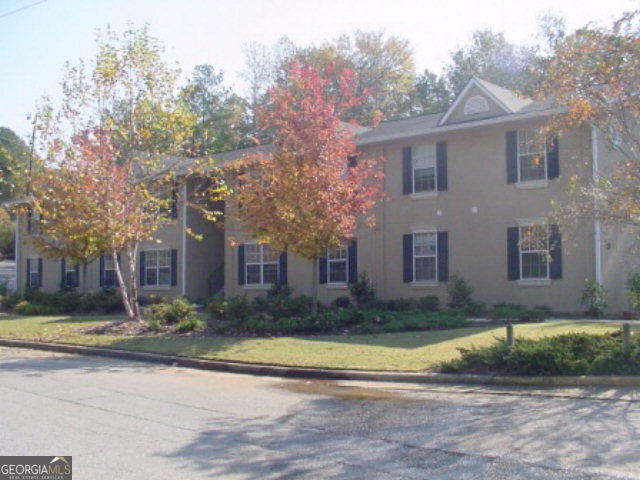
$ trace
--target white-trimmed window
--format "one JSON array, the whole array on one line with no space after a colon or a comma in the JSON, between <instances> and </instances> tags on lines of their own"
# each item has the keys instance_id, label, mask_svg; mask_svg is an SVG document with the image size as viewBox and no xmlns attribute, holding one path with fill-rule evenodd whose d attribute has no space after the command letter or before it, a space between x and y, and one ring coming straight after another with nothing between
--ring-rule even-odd
<instances>
[{"instance_id":1,"label":"white-trimmed window","mask_svg":"<svg viewBox=\"0 0 640 480\"><path fill-rule=\"evenodd\" d=\"M437 269L437 232L420 232L413 234L413 260L414 282L434 282L438 280Z\"/></svg>"},{"instance_id":2,"label":"white-trimmed window","mask_svg":"<svg viewBox=\"0 0 640 480\"><path fill-rule=\"evenodd\" d=\"M519 246L520 254L520 275L522 280L539 279L549 279L549 234L548 229L545 225L535 224L530 225L521 225L519 234L520 242Z\"/></svg>"},{"instance_id":3,"label":"white-trimmed window","mask_svg":"<svg viewBox=\"0 0 640 480\"><path fill-rule=\"evenodd\" d=\"M65 287L79 287L79 280L78 275L79 271L76 264L67 260L65 261L64 282Z\"/></svg>"},{"instance_id":4,"label":"white-trimmed window","mask_svg":"<svg viewBox=\"0 0 640 480\"><path fill-rule=\"evenodd\" d=\"M545 139L537 129L530 129L528 130L518 130L518 181L521 182L547 180L547 152Z\"/></svg>"},{"instance_id":5,"label":"white-trimmed window","mask_svg":"<svg viewBox=\"0 0 640 480\"><path fill-rule=\"evenodd\" d=\"M435 191L437 187L436 170L436 148L435 144L416 146L412 151L412 184L414 193Z\"/></svg>"},{"instance_id":6,"label":"white-trimmed window","mask_svg":"<svg viewBox=\"0 0 640 480\"><path fill-rule=\"evenodd\" d=\"M337 248L328 250L327 255L327 279L329 284L343 284L347 283L348 277L348 247L346 244L342 244Z\"/></svg>"},{"instance_id":7,"label":"white-trimmed window","mask_svg":"<svg viewBox=\"0 0 640 480\"><path fill-rule=\"evenodd\" d=\"M103 262L103 286L117 286L117 278L114 260L112 255L104 255Z\"/></svg>"},{"instance_id":8,"label":"white-trimmed window","mask_svg":"<svg viewBox=\"0 0 640 480\"><path fill-rule=\"evenodd\" d=\"M29 258L28 261L28 268L27 287L31 289L37 289L41 287L41 274L40 270L41 260L38 258Z\"/></svg>"},{"instance_id":9,"label":"white-trimmed window","mask_svg":"<svg viewBox=\"0 0 640 480\"><path fill-rule=\"evenodd\" d=\"M278 283L279 277L279 257L280 253L272 248L268 245L264 244L251 243L245 245L245 275L247 285L261 285Z\"/></svg>"},{"instance_id":10,"label":"white-trimmed window","mask_svg":"<svg viewBox=\"0 0 640 480\"><path fill-rule=\"evenodd\" d=\"M171 286L171 249L163 249L161 250L145 250L145 286Z\"/></svg>"}]
</instances>

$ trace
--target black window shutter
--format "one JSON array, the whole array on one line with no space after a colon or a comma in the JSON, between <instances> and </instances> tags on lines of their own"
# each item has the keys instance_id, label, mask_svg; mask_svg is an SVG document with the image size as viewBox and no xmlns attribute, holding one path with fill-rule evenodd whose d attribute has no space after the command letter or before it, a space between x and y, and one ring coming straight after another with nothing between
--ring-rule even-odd
<instances>
[{"instance_id":1,"label":"black window shutter","mask_svg":"<svg viewBox=\"0 0 640 480\"><path fill-rule=\"evenodd\" d=\"M278 279L280 284L288 284L288 263L287 252L282 252L279 257L279 275Z\"/></svg>"},{"instance_id":2,"label":"black window shutter","mask_svg":"<svg viewBox=\"0 0 640 480\"><path fill-rule=\"evenodd\" d=\"M27 233L30 234L31 234L32 228L32 214L30 211L27 215Z\"/></svg>"},{"instance_id":3,"label":"black window shutter","mask_svg":"<svg viewBox=\"0 0 640 480\"><path fill-rule=\"evenodd\" d=\"M322 284L326 284L328 280L328 261L327 257L322 257L318 259L319 263L319 283Z\"/></svg>"},{"instance_id":4,"label":"black window shutter","mask_svg":"<svg viewBox=\"0 0 640 480\"><path fill-rule=\"evenodd\" d=\"M510 227L507 229L508 251L508 280L520 280L520 262L519 239L519 227Z\"/></svg>"},{"instance_id":5,"label":"black window shutter","mask_svg":"<svg viewBox=\"0 0 640 480\"><path fill-rule=\"evenodd\" d=\"M30 276L30 271L31 259L27 259L26 262L26 282L27 288L30 288L31 287Z\"/></svg>"},{"instance_id":6,"label":"black window shutter","mask_svg":"<svg viewBox=\"0 0 640 480\"><path fill-rule=\"evenodd\" d=\"M357 282L358 273L357 256L357 241L355 238L350 244L348 248L348 283L353 283Z\"/></svg>"},{"instance_id":7,"label":"black window shutter","mask_svg":"<svg viewBox=\"0 0 640 480\"><path fill-rule=\"evenodd\" d=\"M413 192L412 177L412 147L404 147L402 150L403 177L403 194L410 194Z\"/></svg>"},{"instance_id":8,"label":"black window shutter","mask_svg":"<svg viewBox=\"0 0 640 480\"><path fill-rule=\"evenodd\" d=\"M508 131L506 134L506 154L507 176L507 183L510 184L516 183L518 180L518 136L517 131Z\"/></svg>"},{"instance_id":9,"label":"black window shutter","mask_svg":"<svg viewBox=\"0 0 640 480\"><path fill-rule=\"evenodd\" d=\"M245 246L241 244L238 248L238 285L245 285Z\"/></svg>"},{"instance_id":10,"label":"black window shutter","mask_svg":"<svg viewBox=\"0 0 640 480\"><path fill-rule=\"evenodd\" d=\"M74 287L79 287L80 285L80 268L78 264L76 264L74 268L75 272L75 283Z\"/></svg>"},{"instance_id":11,"label":"black window shutter","mask_svg":"<svg viewBox=\"0 0 640 480\"><path fill-rule=\"evenodd\" d=\"M448 177L447 154L447 142L438 142L436 145L436 154L437 176L437 191L444 191L448 190Z\"/></svg>"},{"instance_id":12,"label":"black window shutter","mask_svg":"<svg viewBox=\"0 0 640 480\"><path fill-rule=\"evenodd\" d=\"M41 287L43 283L43 262L42 258L39 258L38 261L38 287Z\"/></svg>"},{"instance_id":13,"label":"black window shutter","mask_svg":"<svg viewBox=\"0 0 640 480\"><path fill-rule=\"evenodd\" d=\"M357 156L348 156L347 162L348 168L352 168L356 166L357 166Z\"/></svg>"},{"instance_id":14,"label":"black window shutter","mask_svg":"<svg viewBox=\"0 0 640 480\"><path fill-rule=\"evenodd\" d=\"M172 249L171 252L171 284L172 286L176 286L178 284L177 280L178 274L178 260L177 249Z\"/></svg>"},{"instance_id":15,"label":"black window shutter","mask_svg":"<svg viewBox=\"0 0 640 480\"><path fill-rule=\"evenodd\" d=\"M556 135L549 143L547 147L547 167L548 179L553 179L558 178L560 174L559 161L559 141Z\"/></svg>"},{"instance_id":16,"label":"black window shutter","mask_svg":"<svg viewBox=\"0 0 640 480\"><path fill-rule=\"evenodd\" d=\"M105 286L105 269L104 271L105 263L105 255L101 255L99 261L99 286L101 287Z\"/></svg>"},{"instance_id":17,"label":"black window shutter","mask_svg":"<svg viewBox=\"0 0 640 480\"><path fill-rule=\"evenodd\" d=\"M73 285L67 285L66 282L66 259L63 257L61 260L61 279L60 284L61 282L61 287L71 286Z\"/></svg>"},{"instance_id":18,"label":"black window shutter","mask_svg":"<svg viewBox=\"0 0 640 480\"><path fill-rule=\"evenodd\" d=\"M449 253L448 232L437 232L437 253L438 275L438 281L445 282L449 280Z\"/></svg>"},{"instance_id":19,"label":"black window shutter","mask_svg":"<svg viewBox=\"0 0 640 480\"><path fill-rule=\"evenodd\" d=\"M143 251L140 252L139 268L140 272L139 273L139 280L140 286L142 286L146 285L146 274L145 270L146 262L146 253Z\"/></svg>"},{"instance_id":20,"label":"black window shutter","mask_svg":"<svg viewBox=\"0 0 640 480\"><path fill-rule=\"evenodd\" d=\"M550 253L549 275L551 279L562 279L562 253L561 236L560 231L557 225L552 225L550 229L549 245Z\"/></svg>"},{"instance_id":21,"label":"black window shutter","mask_svg":"<svg viewBox=\"0 0 640 480\"><path fill-rule=\"evenodd\" d=\"M404 234L403 237L403 282L412 282L414 277L413 266L413 234Z\"/></svg>"}]
</instances>

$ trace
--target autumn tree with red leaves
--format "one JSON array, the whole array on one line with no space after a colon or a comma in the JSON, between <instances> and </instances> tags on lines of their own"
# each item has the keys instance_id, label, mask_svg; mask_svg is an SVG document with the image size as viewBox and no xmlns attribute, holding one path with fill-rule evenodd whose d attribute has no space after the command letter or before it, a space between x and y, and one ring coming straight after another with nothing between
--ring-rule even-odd
<instances>
[{"instance_id":1,"label":"autumn tree with red leaves","mask_svg":"<svg viewBox=\"0 0 640 480\"><path fill-rule=\"evenodd\" d=\"M274 134L274 150L269 154L257 154L246 156L239 168L236 215L242 223L246 234L279 250L290 252L312 262L313 286L313 313L317 313L318 261L330 249L353 237L360 221L370 225L376 220L368 213L381 197L381 159L369 158L359 155L354 141L359 125L340 121L344 114L365 99L365 95L356 95L357 79L352 71L344 70L339 77L336 88L330 68L322 74L309 66L292 62L287 85L274 88L269 91L267 104L260 110L260 122Z\"/></svg>"},{"instance_id":2,"label":"autumn tree with red leaves","mask_svg":"<svg viewBox=\"0 0 640 480\"><path fill-rule=\"evenodd\" d=\"M640 9L623 15L609 27L587 26L557 41L553 55L544 61L538 72L538 98L550 101L563 110L548 123L548 130L559 131L571 129L586 123L594 127L610 148L618 152L619 158L603 174L597 171L594 179L589 168L583 176L575 176L569 180L574 197L570 204L558 206L558 218L570 224L581 218L593 218L607 222L620 223L640 227L640 75Z\"/></svg>"}]
</instances>

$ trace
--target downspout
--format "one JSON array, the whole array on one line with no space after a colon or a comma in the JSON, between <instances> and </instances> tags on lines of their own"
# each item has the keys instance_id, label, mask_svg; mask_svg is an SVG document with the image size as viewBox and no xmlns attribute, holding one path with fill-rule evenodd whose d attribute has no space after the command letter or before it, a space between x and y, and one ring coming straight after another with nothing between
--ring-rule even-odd
<instances>
[{"instance_id":1,"label":"downspout","mask_svg":"<svg viewBox=\"0 0 640 480\"><path fill-rule=\"evenodd\" d=\"M20 247L20 227L19 218L20 216L16 214L15 225L15 243L14 247L15 275L15 292L18 292L20 283L19 282L20 264L21 264L20 260L19 255L21 251Z\"/></svg>"},{"instance_id":2,"label":"downspout","mask_svg":"<svg viewBox=\"0 0 640 480\"><path fill-rule=\"evenodd\" d=\"M601 228L601 221L597 218L594 223L594 241L595 263L595 281L602 285L602 268L601 237L602 233ZM592 173L593 181L596 182L599 180L599 161L598 148L597 129L593 124L591 127L592 165Z\"/></svg>"},{"instance_id":3,"label":"downspout","mask_svg":"<svg viewBox=\"0 0 640 480\"><path fill-rule=\"evenodd\" d=\"M186 271L187 249L187 182L185 178L183 189L182 214L182 252L181 250L182 256L181 287L181 294L183 297L186 296Z\"/></svg>"}]
</instances>

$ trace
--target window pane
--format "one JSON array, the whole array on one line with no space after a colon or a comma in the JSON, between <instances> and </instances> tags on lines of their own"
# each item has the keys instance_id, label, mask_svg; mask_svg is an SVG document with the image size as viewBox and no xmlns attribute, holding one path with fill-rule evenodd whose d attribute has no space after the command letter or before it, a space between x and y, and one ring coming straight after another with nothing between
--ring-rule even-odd
<instances>
[{"instance_id":1,"label":"window pane","mask_svg":"<svg viewBox=\"0 0 640 480\"><path fill-rule=\"evenodd\" d=\"M530 226L525 226L521 227L520 232L521 237L520 246L521 251L548 251L548 236L547 227L540 225L532 225Z\"/></svg>"},{"instance_id":2,"label":"window pane","mask_svg":"<svg viewBox=\"0 0 640 480\"><path fill-rule=\"evenodd\" d=\"M39 280L39 276L37 272L35 273L31 272L29 276L29 287L32 288L38 288L40 287Z\"/></svg>"},{"instance_id":3,"label":"window pane","mask_svg":"<svg viewBox=\"0 0 640 480\"><path fill-rule=\"evenodd\" d=\"M429 167L427 168L422 168L414 170L414 192L431 191L435 190L435 167Z\"/></svg>"},{"instance_id":4,"label":"window pane","mask_svg":"<svg viewBox=\"0 0 640 480\"><path fill-rule=\"evenodd\" d=\"M328 255L328 259L331 260L335 260L346 259L348 255L348 249L346 245L342 245L336 249L329 251Z\"/></svg>"},{"instance_id":5,"label":"window pane","mask_svg":"<svg viewBox=\"0 0 640 480\"><path fill-rule=\"evenodd\" d=\"M262 245L263 249L263 262L278 262L279 252L273 249L267 245Z\"/></svg>"},{"instance_id":6,"label":"window pane","mask_svg":"<svg viewBox=\"0 0 640 480\"><path fill-rule=\"evenodd\" d=\"M247 275L246 282L248 284L261 284L260 272L261 270L260 265L256 264L246 265L246 277Z\"/></svg>"},{"instance_id":7,"label":"window pane","mask_svg":"<svg viewBox=\"0 0 640 480\"><path fill-rule=\"evenodd\" d=\"M415 281L436 281L436 259L433 257L423 257L421 258L415 258Z\"/></svg>"},{"instance_id":8,"label":"window pane","mask_svg":"<svg viewBox=\"0 0 640 480\"><path fill-rule=\"evenodd\" d=\"M329 261L329 283L346 283L347 279L347 263L345 259L340 261Z\"/></svg>"},{"instance_id":9,"label":"window pane","mask_svg":"<svg viewBox=\"0 0 640 480\"><path fill-rule=\"evenodd\" d=\"M153 267L157 266L157 251L147 251L145 254L145 263L147 267Z\"/></svg>"},{"instance_id":10,"label":"window pane","mask_svg":"<svg viewBox=\"0 0 640 480\"><path fill-rule=\"evenodd\" d=\"M548 262L546 253L522 253L522 278L525 279L541 278L546 279L547 277Z\"/></svg>"},{"instance_id":11,"label":"window pane","mask_svg":"<svg viewBox=\"0 0 640 480\"><path fill-rule=\"evenodd\" d=\"M115 271L113 270L105 270L104 275L104 285L107 286L115 286L116 284L116 278Z\"/></svg>"},{"instance_id":12,"label":"window pane","mask_svg":"<svg viewBox=\"0 0 640 480\"><path fill-rule=\"evenodd\" d=\"M146 272L146 284L149 285L157 285L157 269L155 268L147 268L145 274Z\"/></svg>"},{"instance_id":13,"label":"window pane","mask_svg":"<svg viewBox=\"0 0 640 480\"><path fill-rule=\"evenodd\" d=\"M520 155L520 181L544 180L546 178L545 169L545 158L543 154L534 154L530 155Z\"/></svg>"},{"instance_id":14,"label":"window pane","mask_svg":"<svg viewBox=\"0 0 640 480\"><path fill-rule=\"evenodd\" d=\"M261 263L261 246L257 244L249 244L245 246L245 255L247 263Z\"/></svg>"},{"instance_id":15,"label":"window pane","mask_svg":"<svg viewBox=\"0 0 640 480\"><path fill-rule=\"evenodd\" d=\"M264 276L263 281L265 284L274 283L278 282L278 264L265 264L263 268L264 268Z\"/></svg>"},{"instance_id":16,"label":"window pane","mask_svg":"<svg viewBox=\"0 0 640 480\"><path fill-rule=\"evenodd\" d=\"M67 270L65 273L65 281L66 285L71 287L77 285L77 281L76 277L75 270L71 271Z\"/></svg>"},{"instance_id":17,"label":"window pane","mask_svg":"<svg viewBox=\"0 0 640 480\"><path fill-rule=\"evenodd\" d=\"M419 234L414 234L414 256L431 255L436 255L436 233L421 233Z\"/></svg>"},{"instance_id":18,"label":"window pane","mask_svg":"<svg viewBox=\"0 0 640 480\"><path fill-rule=\"evenodd\" d=\"M112 256L105 256L104 259L104 270L114 270L115 268L114 262Z\"/></svg>"},{"instance_id":19,"label":"window pane","mask_svg":"<svg viewBox=\"0 0 640 480\"><path fill-rule=\"evenodd\" d=\"M164 267L159 269L158 285L170 285L171 283L171 275L170 268Z\"/></svg>"},{"instance_id":20,"label":"window pane","mask_svg":"<svg viewBox=\"0 0 640 480\"><path fill-rule=\"evenodd\" d=\"M157 252L158 254L158 266L163 267L170 267L171 261L171 251L169 250L161 250Z\"/></svg>"}]
</instances>

